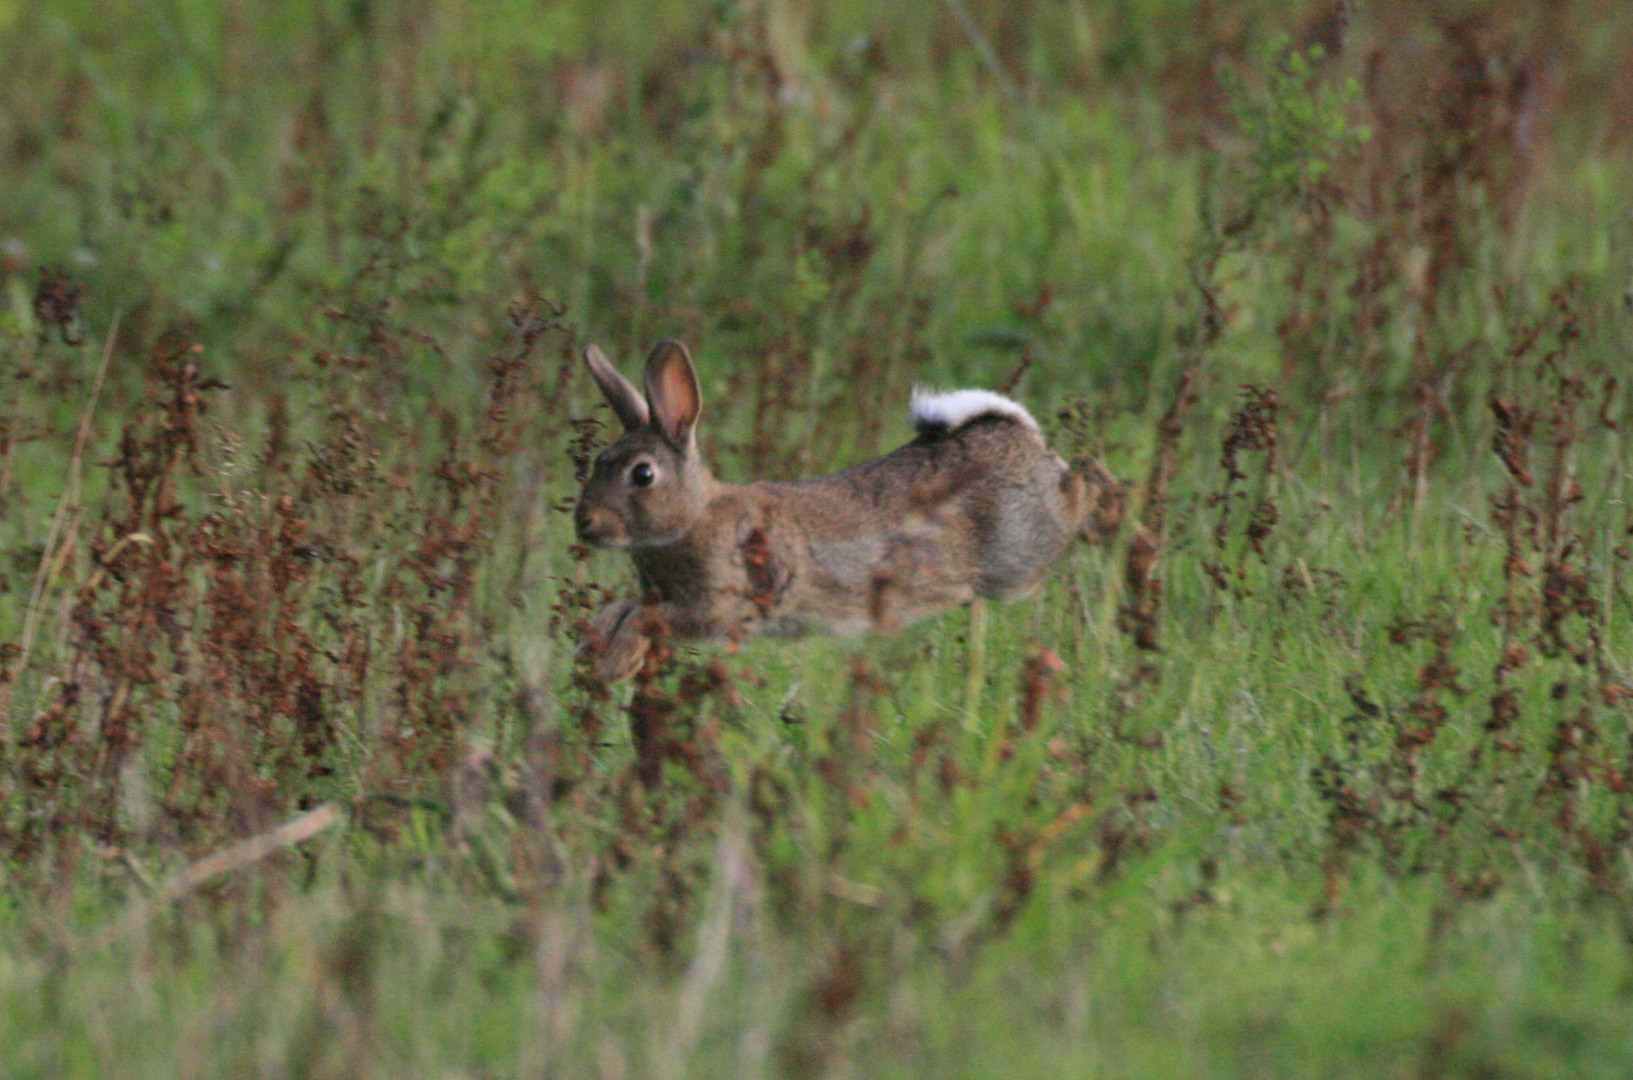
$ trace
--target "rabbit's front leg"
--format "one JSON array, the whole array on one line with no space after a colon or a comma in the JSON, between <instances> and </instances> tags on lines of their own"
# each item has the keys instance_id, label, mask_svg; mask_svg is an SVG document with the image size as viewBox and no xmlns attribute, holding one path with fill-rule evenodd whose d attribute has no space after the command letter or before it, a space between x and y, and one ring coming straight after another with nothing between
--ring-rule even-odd
<instances>
[{"instance_id":1,"label":"rabbit's front leg","mask_svg":"<svg viewBox=\"0 0 1633 1080\"><path fill-rule=\"evenodd\" d=\"M610 682L618 681L634 676L651 654L655 640L676 636L712 636L707 630L700 632L687 619L688 612L683 606L649 599L631 598L615 602L602 609L591 622L578 647L579 658L592 660L602 678Z\"/></svg>"},{"instance_id":2,"label":"rabbit's front leg","mask_svg":"<svg viewBox=\"0 0 1633 1080\"><path fill-rule=\"evenodd\" d=\"M651 638L641 629L645 620L641 610L646 606L640 598L627 598L607 605L591 621L579 643L577 652L580 659L588 659L593 662L599 675L607 681L618 681L632 676L639 669L651 646Z\"/></svg>"}]
</instances>

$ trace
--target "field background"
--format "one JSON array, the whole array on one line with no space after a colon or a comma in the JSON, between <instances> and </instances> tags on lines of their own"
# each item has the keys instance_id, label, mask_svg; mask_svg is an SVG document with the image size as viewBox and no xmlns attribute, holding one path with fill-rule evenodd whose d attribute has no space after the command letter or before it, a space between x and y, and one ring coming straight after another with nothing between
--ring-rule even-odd
<instances>
[{"instance_id":1,"label":"field background","mask_svg":"<svg viewBox=\"0 0 1633 1080\"><path fill-rule=\"evenodd\" d=\"M0 1074L10 1077L1625 1077L1633 1073L1633 536L1627 439L1633 363L1633 8L1580 0L1463 2L601 0L561 3L0 0ZM913 385L1004 387L1035 410L1060 453L1100 455L1128 485L1130 524L1109 547L1076 549L1036 599L931 620L890 638L678 647L660 675L608 689L573 662L584 615L631 584L627 560L572 546L570 507L590 456L615 433L575 355L592 340L631 370L656 339L690 341L704 382L703 447L725 479L802 477L904 442Z\"/></svg>"}]
</instances>

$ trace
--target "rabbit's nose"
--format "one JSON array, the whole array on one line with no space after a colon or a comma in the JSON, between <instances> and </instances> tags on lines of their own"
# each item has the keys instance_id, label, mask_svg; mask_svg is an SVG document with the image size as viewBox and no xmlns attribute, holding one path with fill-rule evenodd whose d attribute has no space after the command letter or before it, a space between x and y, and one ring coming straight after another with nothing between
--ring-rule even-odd
<instances>
[{"instance_id":1,"label":"rabbit's nose","mask_svg":"<svg viewBox=\"0 0 1633 1080\"><path fill-rule=\"evenodd\" d=\"M581 541L595 545L603 544L616 533L616 519L603 508L591 507L581 502L575 509L575 527L578 537Z\"/></svg>"}]
</instances>

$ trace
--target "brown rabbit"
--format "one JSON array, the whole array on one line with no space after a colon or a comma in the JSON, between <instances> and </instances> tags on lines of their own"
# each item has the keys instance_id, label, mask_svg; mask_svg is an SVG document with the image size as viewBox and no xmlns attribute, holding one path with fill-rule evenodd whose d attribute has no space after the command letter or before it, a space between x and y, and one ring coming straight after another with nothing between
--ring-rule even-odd
<instances>
[{"instance_id":1,"label":"brown rabbit","mask_svg":"<svg viewBox=\"0 0 1633 1080\"><path fill-rule=\"evenodd\" d=\"M912 413L917 438L894 452L834 474L788 483L726 484L715 480L698 452L696 432L702 397L686 346L670 340L655 347L644 368L644 396L592 345L585 350L586 364L626 432L598 457L575 510L576 533L586 544L630 550L643 595L610 604L596 616L581 647L608 680L628 677L640 667L654 635L701 638L821 631L845 636L894 629L974 598L1015 599L1033 592L1077 535L1099 540L1118 527L1122 491L1097 464L1076 472L1048 449L1033 417L1019 403L980 389L913 396Z\"/></svg>"}]
</instances>

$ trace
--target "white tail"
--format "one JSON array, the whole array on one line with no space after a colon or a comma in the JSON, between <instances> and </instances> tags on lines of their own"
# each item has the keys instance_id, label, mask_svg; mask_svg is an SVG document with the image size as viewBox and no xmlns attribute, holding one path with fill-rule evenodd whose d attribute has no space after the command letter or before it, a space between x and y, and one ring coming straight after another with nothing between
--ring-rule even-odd
<instances>
[{"instance_id":1,"label":"white tail","mask_svg":"<svg viewBox=\"0 0 1633 1080\"><path fill-rule=\"evenodd\" d=\"M914 428L921 432L937 430L954 430L983 415L1001 415L1018 421L1035 432L1041 433L1037 423L1028 410L1012 399L991 391L976 389L968 389L939 393L916 387L912 394L910 409Z\"/></svg>"}]
</instances>

